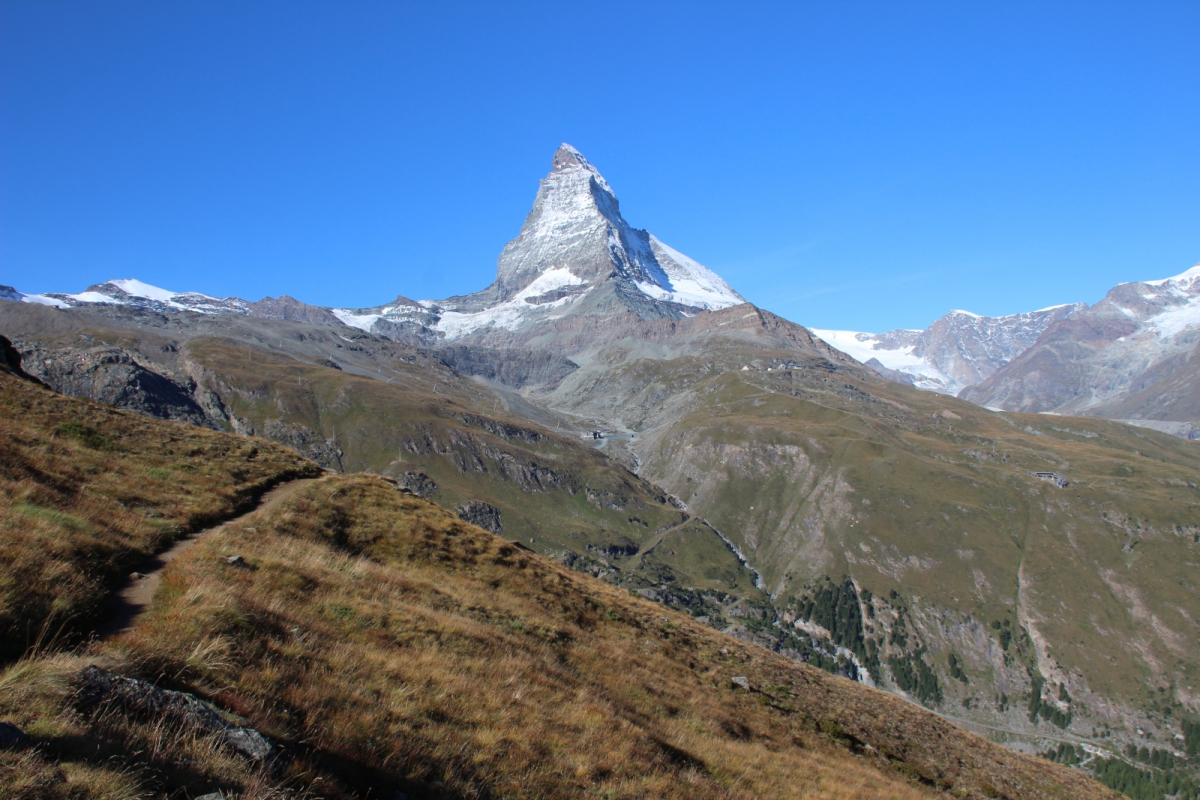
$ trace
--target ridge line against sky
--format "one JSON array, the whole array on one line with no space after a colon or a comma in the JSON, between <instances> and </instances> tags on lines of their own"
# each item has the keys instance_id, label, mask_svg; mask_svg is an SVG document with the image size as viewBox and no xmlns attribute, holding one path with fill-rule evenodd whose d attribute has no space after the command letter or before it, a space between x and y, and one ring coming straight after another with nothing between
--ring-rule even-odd
<instances>
[{"instance_id":1,"label":"ridge line against sky","mask_svg":"<svg viewBox=\"0 0 1200 800\"><path fill-rule=\"evenodd\" d=\"M629 222L714 270L751 302L812 327L876 331L924 327L953 307L998 316L1074 301L1096 302L1115 283L1170 277L1200 261L1200 48L1200 3L909 3L905 4L421 3L9 2L0 4L0 281L26 292L71 291L111 278L133 277L169 289L251 299L283 293L326 306L369 307L395 297L439 298L476 291L493 281L499 251L518 231L559 142L571 142L606 176Z\"/></svg>"}]
</instances>

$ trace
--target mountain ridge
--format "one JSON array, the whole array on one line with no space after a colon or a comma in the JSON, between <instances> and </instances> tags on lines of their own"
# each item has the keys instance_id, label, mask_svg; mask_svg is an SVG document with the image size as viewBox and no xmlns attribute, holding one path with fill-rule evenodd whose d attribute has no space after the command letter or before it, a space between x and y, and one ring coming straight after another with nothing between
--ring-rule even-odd
<instances>
[{"instance_id":1,"label":"mountain ridge","mask_svg":"<svg viewBox=\"0 0 1200 800\"><path fill-rule=\"evenodd\" d=\"M963 397L974 402L1025 411L1068 413L1123 419L1194 423L1200 421L1200 368L1193 357L1200 342L1200 263L1172 278L1119 284L1108 292L1100 302L1047 328L1037 343L979 385L964 391Z\"/></svg>"}]
</instances>

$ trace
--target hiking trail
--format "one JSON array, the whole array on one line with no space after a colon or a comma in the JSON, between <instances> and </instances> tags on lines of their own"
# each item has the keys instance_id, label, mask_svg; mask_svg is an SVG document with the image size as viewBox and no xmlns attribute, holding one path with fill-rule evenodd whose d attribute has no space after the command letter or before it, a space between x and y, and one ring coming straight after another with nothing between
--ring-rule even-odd
<instances>
[{"instance_id":1,"label":"hiking trail","mask_svg":"<svg viewBox=\"0 0 1200 800\"><path fill-rule=\"evenodd\" d=\"M283 483L265 493L254 508L238 516L180 539L161 552L153 556L137 568L133 574L139 577L129 579L126 585L112 597L110 609L105 619L96 629L97 636L102 639L114 637L132 629L141 615L147 610L161 581L161 574L170 563L199 542L202 538L231 524L239 523L257 513L274 507L292 495L299 489L313 482L317 478L302 478Z\"/></svg>"}]
</instances>

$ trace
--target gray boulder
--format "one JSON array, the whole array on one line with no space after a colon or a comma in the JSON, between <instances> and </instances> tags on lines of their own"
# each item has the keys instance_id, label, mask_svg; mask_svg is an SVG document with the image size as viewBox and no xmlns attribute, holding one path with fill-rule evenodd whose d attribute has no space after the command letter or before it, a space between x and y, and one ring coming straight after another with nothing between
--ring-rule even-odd
<instances>
[{"instance_id":1,"label":"gray boulder","mask_svg":"<svg viewBox=\"0 0 1200 800\"><path fill-rule=\"evenodd\" d=\"M499 510L489 504L477 501L473 501L456 507L455 511L460 519L496 534L500 535L502 530Z\"/></svg>"},{"instance_id":2,"label":"gray boulder","mask_svg":"<svg viewBox=\"0 0 1200 800\"><path fill-rule=\"evenodd\" d=\"M77 679L77 705L80 711L90 713L103 708L113 708L129 714L164 720L214 736L232 749L252 762L268 762L276 755L274 745L255 729L240 726L226 720L212 707L190 694L162 689L145 681L122 676L94 665L89 665L80 672Z\"/></svg>"}]
</instances>

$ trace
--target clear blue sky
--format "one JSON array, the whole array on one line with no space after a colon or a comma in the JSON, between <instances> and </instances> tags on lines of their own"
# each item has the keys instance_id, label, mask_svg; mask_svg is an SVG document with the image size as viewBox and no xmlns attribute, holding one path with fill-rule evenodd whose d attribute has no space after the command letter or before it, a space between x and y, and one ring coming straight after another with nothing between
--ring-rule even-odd
<instances>
[{"instance_id":1,"label":"clear blue sky","mask_svg":"<svg viewBox=\"0 0 1200 800\"><path fill-rule=\"evenodd\" d=\"M322 305L365 306L396 296L437 299L490 284L500 249L518 231L556 146L566 140L581 149L615 187L626 219L719 272L750 300L806 325L870 330L923 326L953 307L995 315L1099 297L1116 282L1176 275L1200 258L1200 2L821 3L79 2L3 0L0 4L0 282L27 291L75 291L108 278L135 277L166 288L254 298L285 293Z\"/></svg>"}]
</instances>

